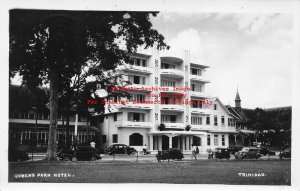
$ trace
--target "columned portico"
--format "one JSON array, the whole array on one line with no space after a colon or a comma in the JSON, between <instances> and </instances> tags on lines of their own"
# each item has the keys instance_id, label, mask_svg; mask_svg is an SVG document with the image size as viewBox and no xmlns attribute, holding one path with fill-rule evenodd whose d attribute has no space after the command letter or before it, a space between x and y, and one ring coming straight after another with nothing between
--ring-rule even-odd
<instances>
[{"instance_id":1,"label":"columned portico","mask_svg":"<svg viewBox=\"0 0 300 191\"><path fill-rule=\"evenodd\" d=\"M172 148L172 146L176 147L176 148L181 150L190 152L191 148L192 149L191 145L193 142L193 136L199 137L200 139L201 140L206 140L205 138L207 134L206 132L198 131L159 131L157 132L149 133L149 137L151 143L148 145L155 149L152 150L156 150L155 148L157 148L157 150L161 150L168 148ZM152 137L155 136L155 138L150 138L151 136ZM201 141L201 146L203 143L203 141ZM154 147L152 146L150 145L154 145Z\"/></svg>"}]
</instances>

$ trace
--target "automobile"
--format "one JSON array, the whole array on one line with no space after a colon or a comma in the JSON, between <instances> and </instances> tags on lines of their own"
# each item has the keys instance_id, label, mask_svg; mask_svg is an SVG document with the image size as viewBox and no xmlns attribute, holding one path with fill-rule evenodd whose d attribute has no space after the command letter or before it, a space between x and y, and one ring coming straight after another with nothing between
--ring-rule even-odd
<instances>
[{"instance_id":1,"label":"automobile","mask_svg":"<svg viewBox=\"0 0 300 191\"><path fill-rule=\"evenodd\" d=\"M126 145L127 144L113 144L107 149L107 153L110 155L117 154L125 154L132 155L138 152L137 151L137 150L131 147Z\"/></svg>"},{"instance_id":2,"label":"automobile","mask_svg":"<svg viewBox=\"0 0 300 191\"><path fill-rule=\"evenodd\" d=\"M226 158L227 160L230 159L230 153L228 149L226 148L216 148L215 151L215 158L220 159Z\"/></svg>"},{"instance_id":3,"label":"automobile","mask_svg":"<svg viewBox=\"0 0 300 191\"><path fill-rule=\"evenodd\" d=\"M60 160L67 161L71 161L76 156L77 161L78 160L86 161L94 161L103 158L100 156L100 152L95 148L90 146L80 146L75 150L69 148L65 148L58 152L57 157Z\"/></svg>"},{"instance_id":4,"label":"automobile","mask_svg":"<svg viewBox=\"0 0 300 191\"><path fill-rule=\"evenodd\" d=\"M258 148L261 155L275 155L275 152L270 150L266 147L260 147Z\"/></svg>"},{"instance_id":5,"label":"automobile","mask_svg":"<svg viewBox=\"0 0 300 191\"><path fill-rule=\"evenodd\" d=\"M19 150L15 148L11 148L13 149L9 149L8 160L10 162L16 162L29 160L29 157L27 153L23 151Z\"/></svg>"},{"instance_id":6,"label":"automobile","mask_svg":"<svg viewBox=\"0 0 300 191\"><path fill-rule=\"evenodd\" d=\"M244 159L253 158L257 159L261 157L261 153L260 155L259 151L257 147L243 147L241 151L239 151L234 154L236 159Z\"/></svg>"},{"instance_id":7,"label":"automobile","mask_svg":"<svg viewBox=\"0 0 300 191\"><path fill-rule=\"evenodd\" d=\"M285 149L284 151L280 152L279 157L281 158L279 159L287 158L291 158L291 149Z\"/></svg>"},{"instance_id":8,"label":"automobile","mask_svg":"<svg viewBox=\"0 0 300 191\"><path fill-rule=\"evenodd\" d=\"M227 148L230 153L233 154L234 154L239 151L244 147L241 146L230 146Z\"/></svg>"},{"instance_id":9,"label":"automobile","mask_svg":"<svg viewBox=\"0 0 300 191\"><path fill-rule=\"evenodd\" d=\"M159 163L162 160L172 159L175 160L180 160L184 157L181 151L177 149L173 148L169 148L168 150L158 151L158 155L157 153L156 157Z\"/></svg>"}]
</instances>

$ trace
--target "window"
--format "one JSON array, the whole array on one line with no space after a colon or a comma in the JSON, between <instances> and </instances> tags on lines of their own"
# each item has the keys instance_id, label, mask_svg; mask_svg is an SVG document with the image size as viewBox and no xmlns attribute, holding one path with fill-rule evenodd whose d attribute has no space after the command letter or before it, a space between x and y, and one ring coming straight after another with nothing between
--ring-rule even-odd
<instances>
[{"instance_id":1,"label":"window","mask_svg":"<svg viewBox=\"0 0 300 191\"><path fill-rule=\"evenodd\" d=\"M161 82L161 86L164 87L175 87L175 81L173 80L166 80L162 79Z\"/></svg>"},{"instance_id":2,"label":"window","mask_svg":"<svg viewBox=\"0 0 300 191\"><path fill-rule=\"evenodd\" d=\"M146 95L142 94L132 94L129 100L132 101L145 101L146 97Z\"/></svg>"},{"instance_id":3,"label":"window","mask_svg":"<svg viewBox=\"0 0 300 191\"><path fill-rule=\"evenodd\" d=\"M226 136L222 135L222 146L225 146L225 137Z\"/></svg>"},{"instance_id":4,"label":"window","mask_svg":"<svg viewBox=\"0 0 300 191\"><path fill-rule=\"evenodd\" d=\"M102 135L101 137L102 141L102 143L106 143L106 135Z\"/></svg>"},{"instance_id":5,"label":"window","mask_svg":"<svg viewBox=\"0 0 300 191\"><path fill-rule=\"evenodd\" d=\"M210 125L210 116L206 116L206 125Z\"/></svg>"},{"instance_id":6,"label":"window","mask_svg":"<svg viewBox=\"0 0 300 191\"><path fill-rule=\"evenodd\" d=\"M194 75L201 76L201 69L191 68L190 73L191 71L191 75Z\"/></svg>"},{"instance_id":7,"label":"window","mask_svg":"<svg viewBox=\"0 0 300 191\"><path fill-rule=\"evenodd\" d=\"M143 59L142 62L142 66L144 67L148 66L146 64L146 60Z\"/></svg>"},{"instance_id":8,"label":"window","mask_svg":"<svg viewBox=\"0 0 300 191\"><path fill-rule=\"evenodd\" d=\"M161 63L161 69L174 69L177 67L175 65L166 63Z\"/></svg>"},{"instance_id":9,"label":"window","mask_svg":"<svg viewBox=\"0 0 300 191\"><path fill-rule=\"evenodd\" d=\"M198 108L202 109L203 107L203 102L205 101L201 100L193 100L192 99L193 103L192 107L194 108Z\"/></svg>"},{"instance_id":10,"label":"window","mask_svg":"<svg viewBox=\"0 0 300 191\"><path fill-rule=\"evenodd\" d=\"M113 143L117 143L118 141L118 134L114 134L112 135L113 141Z\"/></svg>"},{"instance_id":11,"label":"window","mask_svg":"<svg viewBox=\"0 0 300 191\"><path fill-rule=\"evenodd\" d=\"M193 117L192 115L191 120L191 124L194 125L202 125L202 117Z\"/></svg>"},{"instance_id":12,"label":"window","mask_svg":"<svg viewBox=\"0 0 300 191\"><path fill-rule=\"evenodd\" d=\"M143 113L128 113L128 121L139 122L144 122L145 120L145 114Z\"/></svg>"},{"instance_id":13,"label":"window","mask_svg":"<svg viewBox=\"0 0 300 191\"><path fill-rule=\"evenodd\" d=\"M197 92L202 92L202 85L200 84L196 84L192 83L191 86L191 90Z\"/></svg>"},{"instance_id":14,"label":"window","mask_svg":"<svg viewBox=\"0 0 300 191\"><path fill-rule=\"evenodd\" d=\"M225 117L223 116L221 116L221 124L224 125L225 125Z\"/></svg>"},{"instance_id":15,"label":"window","mask_svg":"<svg viewBox=\"0 0 300 191\"><path fill-rule=\"evenodd\" d=\"M214 135L214 146L218 146L218 135Z\"/></svg>"},{"instance_id":16,"label":"window","mask_svg":"<svg viewBox=\"0 0 300 191\"><path fill-rule=\"evenodd\" d=\"M234 124L234 120L232 118L228 118L228 126L234 126L232 127L236 126Z\"/></svg>"},{"instance_id":17,"label":"window","mask_svg":"<svg viewBox=\"0 0 300 191\"><path fill-rule=\"evenodd\" d=\"M177 123L178 121L178 116L174 115L161 115L161 122L164 123Z\"/></svg>"},{"instance_id":18,"label":"window","mask_svg":"<svg viewBox=\"0 0 300 191\"><path fill-rule=\"evenodd\" d=\"M129 136L129 145L132 146L143 146L143 137L142 135L138 133L135 133Z\"/></svg>"},{"instance_id":19,"label":"window","mask_svg":"<svg viewBox=\"0 0 300 191\"><path fill-rule=\"evenodd\" d=\"M209 147L211 143L210 136L211 135L207 135L207 144Z\"/></svg>"},{"instance_id":20,"label":"window","mask_svg":"<svg viewBox=\"0 0 300 191\"><path fill-rule=\"evenodd\" d=\"M114 113L114 121L117 121L117 113Z\"/></svg>"},{"instance_id":21,"label":"window","mask_svg":"<svg viewBox=\"0 0 300 191\"><path fill-rule=\"evenodd\" d=\"M218 124L218 120L217 116L214 116L214 125L217 126Z\"/></svg>"},{"instance_id":22,"label":"window","mask_svg":"<svg viewBox=\"0 0 300 191\"><path fill-rule=\"evenodd\" d=\"M214 104L214 110L217 110L217 104Z\"/></svg>"},{"instance_id":23,"label":"window","mask_svg":"<svg viewBox=\"0 0 300 191\"><path fill-rule=\"evenodd\" d=\"M145 85L146 83L146 77L129 75L128 77L128 81L132 83L133 84L140 84Z\"/></svg>"}]
</instances>

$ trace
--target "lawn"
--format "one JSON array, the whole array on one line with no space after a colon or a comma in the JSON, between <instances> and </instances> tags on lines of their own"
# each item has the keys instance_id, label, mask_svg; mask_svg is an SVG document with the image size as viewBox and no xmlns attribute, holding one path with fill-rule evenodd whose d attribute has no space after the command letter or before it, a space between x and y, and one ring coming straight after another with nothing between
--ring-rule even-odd
<instances>
[{"instance_id":1,"label":"lawn","mask_svg":"<svg viewBox=\"0 0 300 191\"><path fill-rule=\"evenodd\" d=\"M232 160L227 161L223 160L218 161L198 160L199 161L165 162L144 162L122 161L114 161L106 162L102 161L90 162L60 162L54 163L38 161L34 162L14 163L9 163L9 182L53 182L57 183L62 182L85 183L173 183L186 184L190 183L195 184L219 184L262 185L291 185L291 164L290 160L257 160L246 160L242 161Z\"/></svg>"}]
</instances>

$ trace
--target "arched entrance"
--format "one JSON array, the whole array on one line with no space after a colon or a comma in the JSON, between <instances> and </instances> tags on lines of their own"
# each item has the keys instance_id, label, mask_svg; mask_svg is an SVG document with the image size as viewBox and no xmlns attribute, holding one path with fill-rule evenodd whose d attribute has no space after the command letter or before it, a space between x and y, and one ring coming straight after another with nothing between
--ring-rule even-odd
<instances>
[{"instance_id":1,"label":"arched entrance","mask_svg":"<svg viewBox=\"0 0 300 191\"><path fill-rule=\"evenodd\" d=\"M193 141L192 145L195 146L201 146L201 138L196 136L193 136Z\"/></svg>"},{"instance_id":2,"label":"arched entrance","mask_svg":"<svg viewBox=\"0 0 300 191\"><path fill-rule=\"evenodd\" d=\"M162 150L167 150L169 147L169 137L165 135L163 135L162 138Z\"/></svg>"},{"instance_id":3,"label":"arched entrance","mask_svg":"<svg viewBox=\"0 0 300 191\"><path fill-rule=\"evenodd\" d=\"M134 133L130 135L129 138L129 145L132 146L143 146L143 136L141 134L137 133Z\"/></svg>"},{"instance_id":4,"label":"arched entrance","mask_svg":"<svg viewBox=\"0 0 300 191\"><path fill-rule=\"evenodd\" d=\"M242 135L237 135L236 140L236 146L243 146L243 139Z\"/></svg>"},{"instance_id":5,"label":"arched entrance","mask_svg":"<svg viewBox=\"0 0 300 191\"><path fill-rule=\"evenodd\" d=\"M233 135L229 135L229 146L235 146L236 145L235 140L235 136Z\"/></svg>"}]
</instances>

